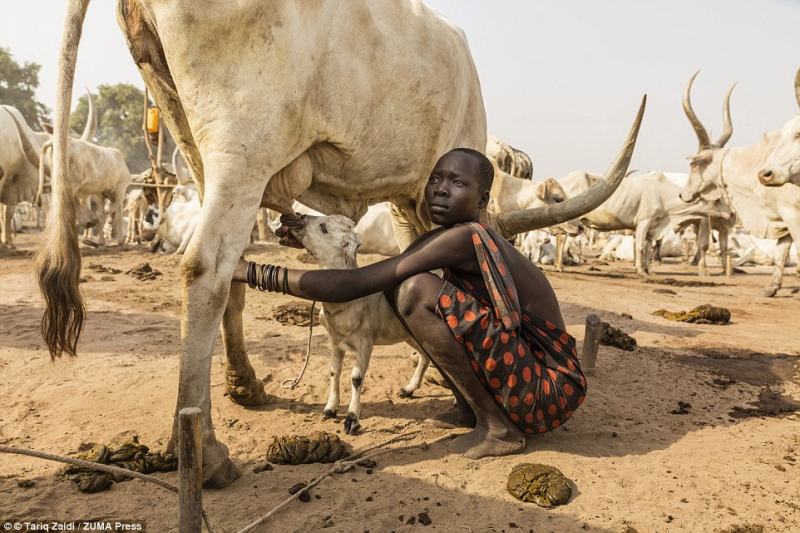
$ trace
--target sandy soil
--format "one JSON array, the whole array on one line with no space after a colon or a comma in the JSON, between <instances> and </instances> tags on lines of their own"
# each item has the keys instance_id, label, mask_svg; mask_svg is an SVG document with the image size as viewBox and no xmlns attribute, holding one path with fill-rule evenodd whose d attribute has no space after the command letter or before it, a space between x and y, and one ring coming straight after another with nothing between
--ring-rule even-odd
<instances>
[{"instance_id":1,"label":"sandy soil","mask_svg":"<svg viewBox=\"0 0 800 533\"><path fill-rule=\"evenodd\" d=\"M790 295L799 285L797 275L789 275L779 297L765 300L757 295L769 276L766 269L748 269L749 275L705 278L718 286L686 288L644 283L627 263L588 265L549 275L562 304L569 330L581 341L586 313L593 312L637 338L640 348L630 353L602 346L597 369L589 375L588 400L562 429L530 439L525 455L476 461L449 454L443 441L455 432L427 428L419 421L448 407L449 391L427 382L411 400L397 395L413 369L407 345L376 348L365 384L361 435L351 437L341 433L341 423L319 419L327 393L328 342L323 328L315 329L311 362L305 380L292 392L278 385L298 372L305 352L307 329L281 325L271 319L271 308L292 298L251 293L244 318L250 359L273 399L258 409L237 406L224 396L220 341L216 345L212 371L212 409L218 438L227 444L243 476L226 489L204 491L204 505L214 520L230 532L245 526L285 498L290 485L311 479L327 468L322 465L278 466L272 471L252 473L275 434L335 431L355 449L373 445L404 432L421 432L380 459L370 474L363 467L329 478L313 491L310 503L294 502L259 531L363 531L605 531L800 531L800 417L794 412L800 399L798 379L800 300ZM0 443L69 455L86 443L107 443L134 433L156 450L167 442L176 394L179 345L179 305L178 258L147 254L144 249L85 251L84 265L99 264L126 270L145 261L164 274L153 281L139 281L125 274L100 274L84 269L88 316L78 359L51 364L38 331L42 307L27 252L35 249L38 235L18 235L19 253L0 253ZM80 493L72 483L54 476L60 465L27 457L0 455L0 520L145 519L149 531L177 531L176 496L136 480L115 484L110 491L92 495ZM539 462L560 468L575 484L569 504L550 511L516 501L504 490L510 467L521 462ZM729 307L733 318L728 326L677 324L650 315L655 308L684 309L705 303ZM264 243L250 248L249 257L301 267L298 251ZM655 278L697 279L687 266L661 265ZM671 414L680 401L692 404L687 415ZM433 524L407 523L426 511ZM342 399L349 400L349 387L345 378ZM176 484L175 472L159 476ZM27 489L18 485L22 479L34 482ZM653 290L674 289L675 295ZM342 375L349 376L349 358Z\"/></svg>"}]
</instances>

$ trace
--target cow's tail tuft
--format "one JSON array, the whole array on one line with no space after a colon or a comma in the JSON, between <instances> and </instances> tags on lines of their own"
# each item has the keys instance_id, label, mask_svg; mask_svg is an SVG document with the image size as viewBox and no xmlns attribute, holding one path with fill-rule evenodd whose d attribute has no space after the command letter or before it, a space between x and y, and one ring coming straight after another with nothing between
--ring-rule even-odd
<instances>
[{"instance_id":1,"label":"cow's tail tuft","mask_svg":"<svg viewBox=\"0 0 800 533\"><path fill-rule=\"evenodd\" d=\"M68 136L72 89L78 49L84 20L89 0L68 0L66 9L59 61L53 152L52 177L52 192L53 200L46 227L44 241L37 255L36 263L39 284L46 306L41 325L42 334L53 359L65 354L74 357L85 318L85 307L79 288L81 260L77 234L74 195L68 182Z\"/></svg>"}]
</instances>

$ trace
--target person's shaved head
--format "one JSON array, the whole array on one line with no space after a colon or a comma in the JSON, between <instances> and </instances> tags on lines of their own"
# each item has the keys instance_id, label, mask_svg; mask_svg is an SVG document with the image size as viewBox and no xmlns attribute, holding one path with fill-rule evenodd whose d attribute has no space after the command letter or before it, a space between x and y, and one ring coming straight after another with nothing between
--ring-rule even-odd
<instances>
[{"instance_id":1,"label":"person's shaved head","mask_svg":"<svg viewBox=\"0 0 800 533\"><path fill-rule=\"evenodd\" d=\"M477 176L479 187L481 192L490 192L492 186L494 175L494 168L490 160L482 153L474 149L459 147L450 151L453 152L458 152L466 154L474 158L478 166L478 172Z\"/></svg>"}]
</instances>

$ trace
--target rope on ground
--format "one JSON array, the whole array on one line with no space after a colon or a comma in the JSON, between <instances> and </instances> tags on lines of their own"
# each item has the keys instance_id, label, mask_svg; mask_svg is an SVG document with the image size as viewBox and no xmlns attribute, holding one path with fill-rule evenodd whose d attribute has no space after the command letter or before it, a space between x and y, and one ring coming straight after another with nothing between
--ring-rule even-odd
<instances>
[{"instance_id":1,"label":"rope on ground","mask_svg":"<svg viewBox=\"0 0 800 533\"><path fill-rule=\"evenodd\" d=\"M391 449L380 449L397 442L408 440L422 432L416 431L411 433L399 435L387 440L380 444L356 452L346 459L341 459L335 462L331 468L313 480L306 486L276 506L260 518L241 529L236 533L246 533L263 524L278 512L290 503L300 497L302 493L307 491L314 487L333 473L343 473L349 471L359 462L392 451ZM425 443L421 443L411 447L421 446Z\"/></svg>"},{"instance_id":2,"label":"rope on ground","mask_svg":"<svg viewBox=\"0 0 800 533\"><path fill-rule=\"evenodd\" d=\"M299 375L294 379L288 379L283 381L281 385L282 388L294 389L299 383L303 377L309 362L311 349L314 315L314 311L316 300L311 303L309 326L309 331L305 359L303 367Z\"/></svg>"},{"instance_id":3,"label":"rope on ground","mask_svg":"<svg viewBox=\"0 0 800 533\"><path fill-rule=\"evenodd\" d=\"M5 453L30 456L42 459L70 464L84 468L130 477L137 478L143 481L153 483L174 493L178 494L178 487L173 485L154 476L144 474L123 468L102 464L40 451L3 445L0 445L0 453ZM210 533L216 533L221 530L217 529L212 523L204 508L202 513L205 524Z\"/></svg>"}]
</instances>

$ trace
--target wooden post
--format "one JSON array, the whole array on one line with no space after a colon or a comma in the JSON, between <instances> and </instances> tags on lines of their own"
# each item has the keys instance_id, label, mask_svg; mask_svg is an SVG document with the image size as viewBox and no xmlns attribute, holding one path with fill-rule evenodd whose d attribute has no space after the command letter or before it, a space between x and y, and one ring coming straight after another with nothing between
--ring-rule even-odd
<instances>
[{"instance_id":1,"label":"wooden post","mask_svg":"<svg viewBox=\"0 0 800 533\"><path fill-rule=\"evenodd\" d=\"M733 277L733 265L732 254L729 252L727 252L724 257L725 273L726 277Z\"/></svg>"},{"instance_id":2,"label":"wooden post","mask_svg":"<svg viewBox=\"0 0 800 533\"><path fill-rule=\"evenodd\" d=\"M585 333L580 360L582 370L589 370L594 369L596 362L602 331L602 321L598 315L592 313L586 316Z\"/></svg>"},{"instance_id":3,"label":"wooden post","mask_svg":"<svg viewBox=\"0 0 800 533\"><path fill-rule=\"evenodd\" d=\"M179 472L179 520L178 529L179 533L196 533L202 531L202 457L201 434L201 410L195 406L179 410L179 462L178 466Z\"/></svg>"}]
</instances>

